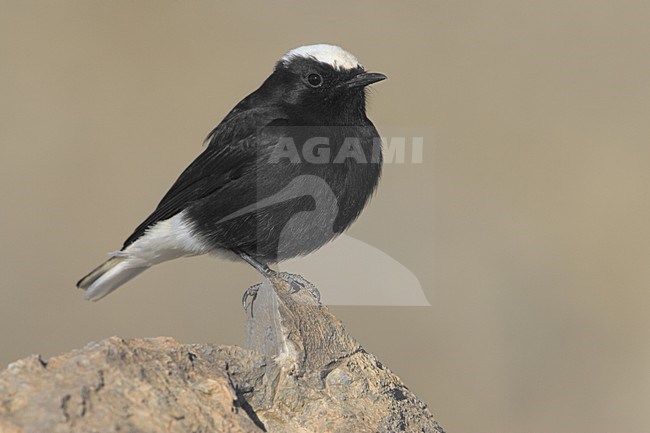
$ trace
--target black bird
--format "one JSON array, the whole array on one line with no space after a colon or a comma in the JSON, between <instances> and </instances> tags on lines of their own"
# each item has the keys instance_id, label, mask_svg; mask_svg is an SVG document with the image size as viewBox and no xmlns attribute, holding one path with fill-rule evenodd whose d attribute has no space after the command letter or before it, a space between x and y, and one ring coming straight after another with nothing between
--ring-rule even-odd
<instances>
[{"instance_id":1,"label":"black bird","mask_svg":"<svg viewBox=\"0 0 650 433\"><path fill-rule=\"evenodd\" d=\"M336 46L320 44L300 47L286 53L277 63L273 72L258 89L238 103L206 139L207 147L183 172L149 217L144 220L109 259L79 281L76 286L86 290L85 299L100 299L153 265L179 257L210 254L243 259L267 277L277 274L267 265L314 251L340 234L357 218L376 188L381 172L381 145L378 133L366 115L366 86L386 78L384 74L367 72L353 55Z\"/></svg>"}]
</instances>

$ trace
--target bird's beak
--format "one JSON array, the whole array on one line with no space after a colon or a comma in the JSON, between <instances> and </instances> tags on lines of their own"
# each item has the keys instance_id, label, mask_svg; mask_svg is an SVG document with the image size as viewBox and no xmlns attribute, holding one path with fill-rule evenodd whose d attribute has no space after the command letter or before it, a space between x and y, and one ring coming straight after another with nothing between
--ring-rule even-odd
<instances>
[{"instance_id":1,"label":"bird's beak","mask_svg":"<svg viewBox=\"0 0 650 433\"><path fill-rule=\"evenodd\" d=\"M348 80L340 85L347 88L352 88L363 87L383 80L388 77L384 74L372 72L363 72Z\"/></svg>"}]
</instances>

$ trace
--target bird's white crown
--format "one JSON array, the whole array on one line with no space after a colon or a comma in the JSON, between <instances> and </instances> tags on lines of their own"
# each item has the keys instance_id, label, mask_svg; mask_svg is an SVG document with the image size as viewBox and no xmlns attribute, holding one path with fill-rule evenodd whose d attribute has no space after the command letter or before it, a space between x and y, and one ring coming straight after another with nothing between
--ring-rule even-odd
<instances>
[{"instance_id":1,"label":"bird's white crown","mask_svg":"<svg viewBox=\"0 0 650 433\"><path fill-rule=\"evenodd\" d=\"M338 46L322 44L303 46L293 49L285 54L279 61L286 64L296 57L311 58L323 63L328 64L335 69L340 70L344 69L348 70L363 67L355 56Z\"/></svg>"}]
</instances>

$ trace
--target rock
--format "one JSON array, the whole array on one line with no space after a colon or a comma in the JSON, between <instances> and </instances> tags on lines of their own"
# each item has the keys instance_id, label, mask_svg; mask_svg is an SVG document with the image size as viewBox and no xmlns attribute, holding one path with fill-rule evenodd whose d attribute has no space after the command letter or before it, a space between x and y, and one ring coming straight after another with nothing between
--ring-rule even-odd
<instances>
[{"instance_id":1,"label":"rock","mask_svg":"<svg viewBox=\"0 0 650 433\"><path fill-rule=\"evenodd\" d=\"M286 282L280 279L261 284L257 297L247 311L247 349L234 346L218 346L207 344L183 345L170 338L140 339L125 340L115 336L45 361L35 355L16 362L0 373L0 433L83 432L286 432L443 432L425 405L415 397L401 381L372 355L368 353L346 332L341 323L307 291L294 292Z\"/></svg>"}]
</instances>

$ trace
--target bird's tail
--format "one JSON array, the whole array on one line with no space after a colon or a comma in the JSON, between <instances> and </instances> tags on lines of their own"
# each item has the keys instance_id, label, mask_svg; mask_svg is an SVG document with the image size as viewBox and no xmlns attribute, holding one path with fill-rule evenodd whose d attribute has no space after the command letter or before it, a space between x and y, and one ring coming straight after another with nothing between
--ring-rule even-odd
<instances>
[{"instance_id":1,"label":"bird's tail","mask_svg":"<svg viewBox=\"0 0 650 433\"><path fill-rule=\"evenodd\" d=\"M85 290L85 299L95 301L99 300L113 291L142 272L147 269L150 265L143 265L142 262L137 263L124 256L115 256L107 260L84 277L77 283L77 287Z\"/></svg>"}]
</instances>

